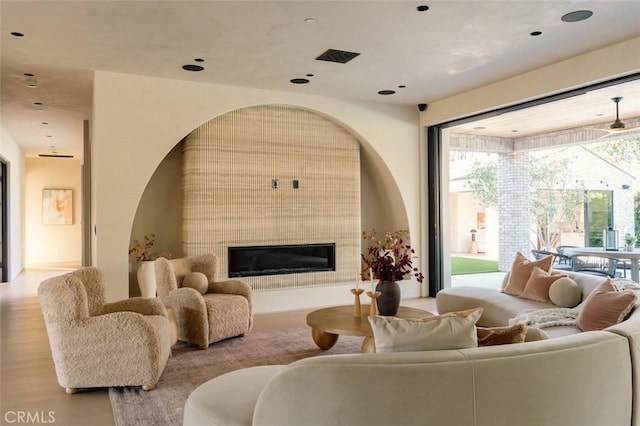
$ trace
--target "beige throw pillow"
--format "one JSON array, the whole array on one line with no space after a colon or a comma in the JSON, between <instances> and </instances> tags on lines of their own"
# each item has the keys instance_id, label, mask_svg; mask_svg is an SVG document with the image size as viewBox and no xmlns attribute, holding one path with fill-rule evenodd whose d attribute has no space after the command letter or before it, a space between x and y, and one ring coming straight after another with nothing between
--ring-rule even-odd
<instances>
[{"instance_id":1,"label":"beige throw pillow","mask_svg":"<svg viewBox=\"0 0 640 426\"><path fill-rule=\"evenodd\" d=\"M563 277L567 277L567 274L552 274L541 269L539 266L534 267L522 293L520 297L545 303L552 303L549 294L549 290L552 284L557 280Z\"/></svg>"},{"instance_id":2,"label":"beige throw pillow","mask_svg":"<svg viewBox=\"0 0 640 426\"><path fill-rule=\"evenodd\" d=\"M475 324L482 314L483 308L476 309L430 317L422 319L402 319L394 317L368 316L373 332L376 352L394 352L435 350L468 348L477 346L477 337Z\"/></svg>"},{"instance_id":3,"label":"beige throw pillow","mask_svg":"<svg viewBox=\"0 0 640 426\"><path fill-rule=\"evenodd\" d=\"M185 277L182 283L182 287L187 287L192 288L198 291L202 294L206 294L208 287L208 280L205 274L198 272L194 272L185 276Z\"/></svg>"},{"instance_id":4,"label":"beige throw pillow","mask_svg":"<svg viewBox=\"0 0 640 426\"><path fill-rule=\"evenodd\" d=\"M553 256L548 256L542 259L535 261L531 261L524 256L521 252L518 252L513 262L508 281L505 287L502 291L507 294L518 296L522 294L534 267L540 267L543 271L548 272L550 271L553 260Z\"/></svg>"},{"instance_id":5,"label":"beige throw pillow","mask_svg":"<svg viewBox=\"0 0 640 426\"><path fill-rule=\"evenodd\" d=\"M600 330L619 323L624 320L635 306L637 299L636 294L630 289L618 291L614 283L611 279L607 279L590 293L585 300L576 319L576 323L579 328L584 331Z\"/></svg>"},{"instance_id":6,"label":"beige throw pillow","mask_svg":"<svg viewBox=\"0 0 640 426\"><path fill-rule=\"evenodd\" d=\"M528 326L526 333L525 340L525 342L537 341L542 340L546 340L550 338L548 334L543 330L539 328L535 327Z\"/></svg>"},{"instance_id":7,"label":"beige throw pillow","mask_svg":"<svg viewBox=\"0 0 640 426\"><path fill-rule=\"evenodd\" d=\"M568 277L563 277L553 282L549 289L549 298L554 305L566 308L572 308L576 306L580 303L582 296L581 290L578 284L572 279Z\"/></svg>"}]
</instances>

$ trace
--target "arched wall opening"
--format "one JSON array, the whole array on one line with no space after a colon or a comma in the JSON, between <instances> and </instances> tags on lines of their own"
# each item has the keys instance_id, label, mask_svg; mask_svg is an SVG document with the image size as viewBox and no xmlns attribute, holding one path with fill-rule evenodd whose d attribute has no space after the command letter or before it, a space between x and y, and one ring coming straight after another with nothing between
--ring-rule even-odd
<instances>
[{"instance_id":1,"label":"arched wall opening","mask_svg":"<svg viewBox=\"0 0 640 426\"><path fill-rule=\"evenodd\" d=\"M336 271L245 279L258 291L294 287L331 286L353 281L360 267L361 231L368 229L409 229L409 219L399 188L381 157L365 139L334 118L310 109L287 105L258 105L234 110L213 118L192 131L169 152L155 170L140 199L131 231L131 241L155 233L157 251L179 257L212 251L221 258L221 279L227 278L226 248L234 244L252 244L320 242L338 238L336 254ZM139 295L134 262L130 259L129 295ZM272 189L272 179L279 179L280 189ZM193 204L193 196L207 202ZM185 180L191 180L190 187L185 190ZM293 189L293 181L298 181L298 188ZM190 218L195 210L197 218Z\"/></svg>"}]
</instances>

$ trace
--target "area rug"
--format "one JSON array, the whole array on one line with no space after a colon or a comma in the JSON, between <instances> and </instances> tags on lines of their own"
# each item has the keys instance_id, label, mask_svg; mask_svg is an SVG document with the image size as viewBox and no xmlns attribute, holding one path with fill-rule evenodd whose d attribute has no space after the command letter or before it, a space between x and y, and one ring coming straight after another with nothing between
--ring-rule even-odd
<instances>
[{"instance_id":1,"label":"area rug","mask_svg":"<svg viewBox=\"0 0 640 426\"><path fill-rule=\"evenodd\" d=\"M304 358L334 354L359 353L363 337L341 336L334 347L326 351L319 349L312 340L309 327L301 327L270 332L251 333L244 337L231 339L216 343L205 350L200 350L195 347L180 344L173 348L173 356L169 359L165 369L155 389L147 392L138 387L110 388L109 394L116 426L161 425L165 426L182 425L184 405L189 394L198 386L208 380L233 370L260 365L285 364Z\"/></svg>"}]
</instances>

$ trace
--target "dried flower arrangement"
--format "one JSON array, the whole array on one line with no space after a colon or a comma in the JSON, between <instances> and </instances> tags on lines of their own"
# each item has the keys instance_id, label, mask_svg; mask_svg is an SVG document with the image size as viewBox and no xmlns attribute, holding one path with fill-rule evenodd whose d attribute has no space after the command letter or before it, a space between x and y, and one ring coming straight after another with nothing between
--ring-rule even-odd
<instances>
[{"instance_id":1,"label":"dried flower arrangement","mask_svg":"<svg viewBox=\"0 0 640 426\"><path fill-rule=\"evenodd\" d=\"M371 232L364 231L362 234L364 240L369 241L370 243L366 253L360 254L366 270L370 268L374 278L383 281L400 281L412 275L416 278L419 283L423 282L424 278L423 274L413 264L414 259L418 259L415 255L415 250L409 245L404 242L408 239L408 230L386 231L382 239L379 238L374 228Z\"/></svg>"},{"instance_id":2,"label":"dried flower arrangement","mask_svg":"<svg viewBox=\"0 0 640 426\"><path fill-rule=\"evenodd\" d=\"M136 262L139 263L145 261L151 261L156 259L160 257L172 258L172 254L167 252L168 253L160 253L152 252L151 249L154 245L156 236L154 235L156 234L144 235L144 243L142 243L138 240L134 239L128 253L135 258Z\"/></svg>"}]
</instances>

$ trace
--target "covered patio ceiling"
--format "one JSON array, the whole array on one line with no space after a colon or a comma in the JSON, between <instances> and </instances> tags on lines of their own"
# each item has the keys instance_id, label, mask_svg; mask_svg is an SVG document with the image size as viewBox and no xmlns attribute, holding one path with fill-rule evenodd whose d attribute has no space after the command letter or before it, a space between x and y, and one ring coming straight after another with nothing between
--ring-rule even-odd
<instances>
[{"instance_id":1,"label":"covered patio ceiling","mask_svg":"<svg viewBox=\"0 0 640 426\"><path fill-rule=\"evenodd\" d=\"M513 150L535 149L530 140L546 140L540 148L561 144L581 143L598 140L609 140L640 135L640 78L633 80L593 90L588 90L567 98L493 116L450 127L449 131L456 134L456 140L462 135L472 136L464 139L472 140L482 136L481 140L507 140L513 144ZM616 117L616 105L611 99L615 97L623 97L619 104L619 118L625 125L625 129L615 130L609 129ZM580 123L579 128L573 123Z\"/></svg>"}]
</instances>

